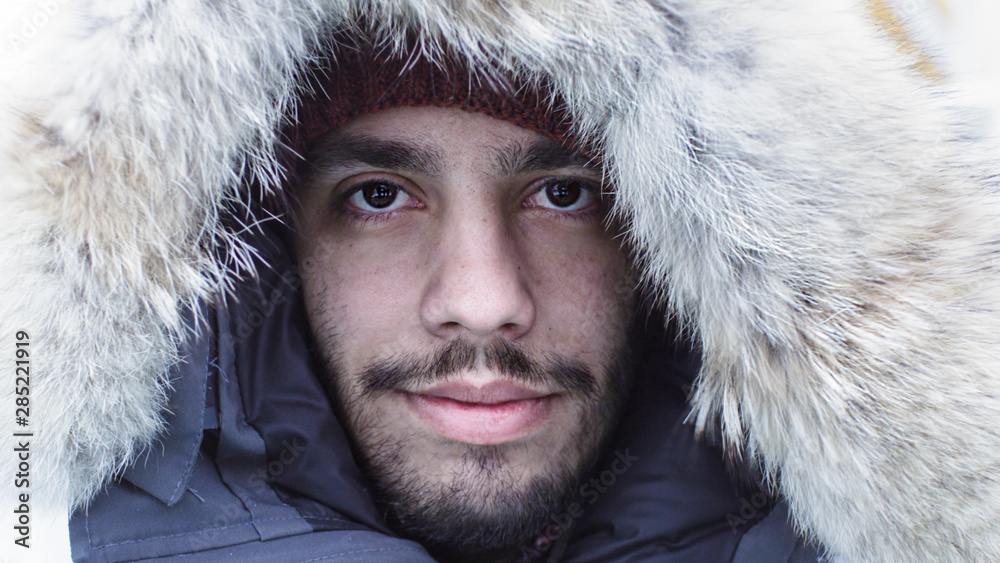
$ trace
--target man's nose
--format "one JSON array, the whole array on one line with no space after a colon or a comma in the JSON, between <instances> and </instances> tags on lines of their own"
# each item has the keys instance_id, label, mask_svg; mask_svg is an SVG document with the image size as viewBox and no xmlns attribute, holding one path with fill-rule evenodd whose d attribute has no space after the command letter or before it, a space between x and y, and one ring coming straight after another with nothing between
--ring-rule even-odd
<instances>
[{"instance_id":1,"label":"man's nose","mask_svg":"<svg viewBox=\"0 0 1000 563\"><path fill-rule=\"evenodd\" d=\"M500 336L512 340L519 338L530 330L535 320L535 306L523 272L518 244L510 235L502 218L496 217L485 218L469 216L451 223L438 238L438 246L431 261L431 275L421 303L421 318L426 330L439 337L450 339L465 333L481 337Z\"/></svg>"}]
</instances>

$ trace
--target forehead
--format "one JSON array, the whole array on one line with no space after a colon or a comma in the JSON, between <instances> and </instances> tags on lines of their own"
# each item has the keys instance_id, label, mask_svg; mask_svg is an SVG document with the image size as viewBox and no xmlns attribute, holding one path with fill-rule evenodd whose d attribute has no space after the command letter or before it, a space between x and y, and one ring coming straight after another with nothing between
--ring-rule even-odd
<instances>
[{"instance_id":1,"label":"forehead","mask_svg":"<svg viewBox=\"0 0 1000 563\"><path fill-rule=\"evenodd\" d=\"M429 176L441 176L449 166L473 162L497 176L515 176L526 172L573 167L596 170L597 166L587 156L537 132L482 114L451 108L427 107L404 107L389 109L355 118L326 136L309 151L306 162L311 170L321 172L361 166L410 171Z\"/></svg>"}]
</instances>

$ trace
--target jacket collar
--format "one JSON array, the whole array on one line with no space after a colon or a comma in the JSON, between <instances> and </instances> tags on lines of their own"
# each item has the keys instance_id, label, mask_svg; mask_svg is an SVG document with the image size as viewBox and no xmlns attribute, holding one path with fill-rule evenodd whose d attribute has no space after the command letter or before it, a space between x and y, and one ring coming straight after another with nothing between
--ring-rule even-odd
<instances>
[{"instance_id":1,"label":"jacket collar","mask_svg":"<svg viewBox=\"0 0 1000 563\"><path fill-rule=\"evenodd\" d=\"M180 347L181 360L171 368L169 376L171 391L168 409L165 419L167 429L153 445L145 450L123 474L123 478L169 506L176 504L187 489L196 458L199 452L205 428L218 428L216 411L213 400L210 406L206 406L206 396L210 380L214 380L214 363L210 357L215 342L210 331L202 330L198 335L189 337ZM193 321L193 315L186 314L188 326L197 326Z\"/></svg>"}]
</instances>

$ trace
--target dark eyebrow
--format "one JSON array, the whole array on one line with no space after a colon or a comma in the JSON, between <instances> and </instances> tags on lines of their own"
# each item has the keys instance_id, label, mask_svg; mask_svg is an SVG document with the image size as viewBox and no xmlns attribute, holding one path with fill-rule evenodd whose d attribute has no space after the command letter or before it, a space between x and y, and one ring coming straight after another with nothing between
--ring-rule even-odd
<instances>
[{"instance_id":1,"label":"dark eyebrow","mask_svg":"<svg viewBox=\"0 0 1000 563\"><path fill-rule=\"evenodd\" d=\"M433 147L418 146L404 141L390 141L362 134L349 134L335 134L326 138L307 154L308 169L314 174L360 165L391 170L400 170L428 176L439 176L443 173L441 164L443 160L440 151Z\"/></svg>"},{"instance_id":2,"label":"dark eyebrow","mask_svg":"<svg viewBox=\"0 0 1000 563\"><path fill-rule=\"evenodd\" d=\"M493 159L495 172L502 177L511 177L527 173L543 170L552 170L568 167L580 167L592 170L598 170L597 166L592 159L581 153L573 150L554 140L545 138L528 145L520 143L513 143L496 148Z\"/></svg>"}]
</instances>

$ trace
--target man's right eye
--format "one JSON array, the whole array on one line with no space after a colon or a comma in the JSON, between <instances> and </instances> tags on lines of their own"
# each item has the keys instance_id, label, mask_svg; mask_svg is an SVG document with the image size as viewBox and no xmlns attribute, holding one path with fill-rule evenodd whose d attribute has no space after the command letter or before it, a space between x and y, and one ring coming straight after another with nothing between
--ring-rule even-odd
<instances>
[{"instance_id":1,"label":"man's right eye","mask_svg":"<svg viewBox=\"0 0 1000 563\"><path fill-rule=\"evenodd\" d=\"M406 191L397 184L384 179L371 179L360 183L352 188L345 201L346 205L356 211L365 213L384 214L406 207L416 207L417 200L409 195Z\"/></svg>"}]
</instances>

